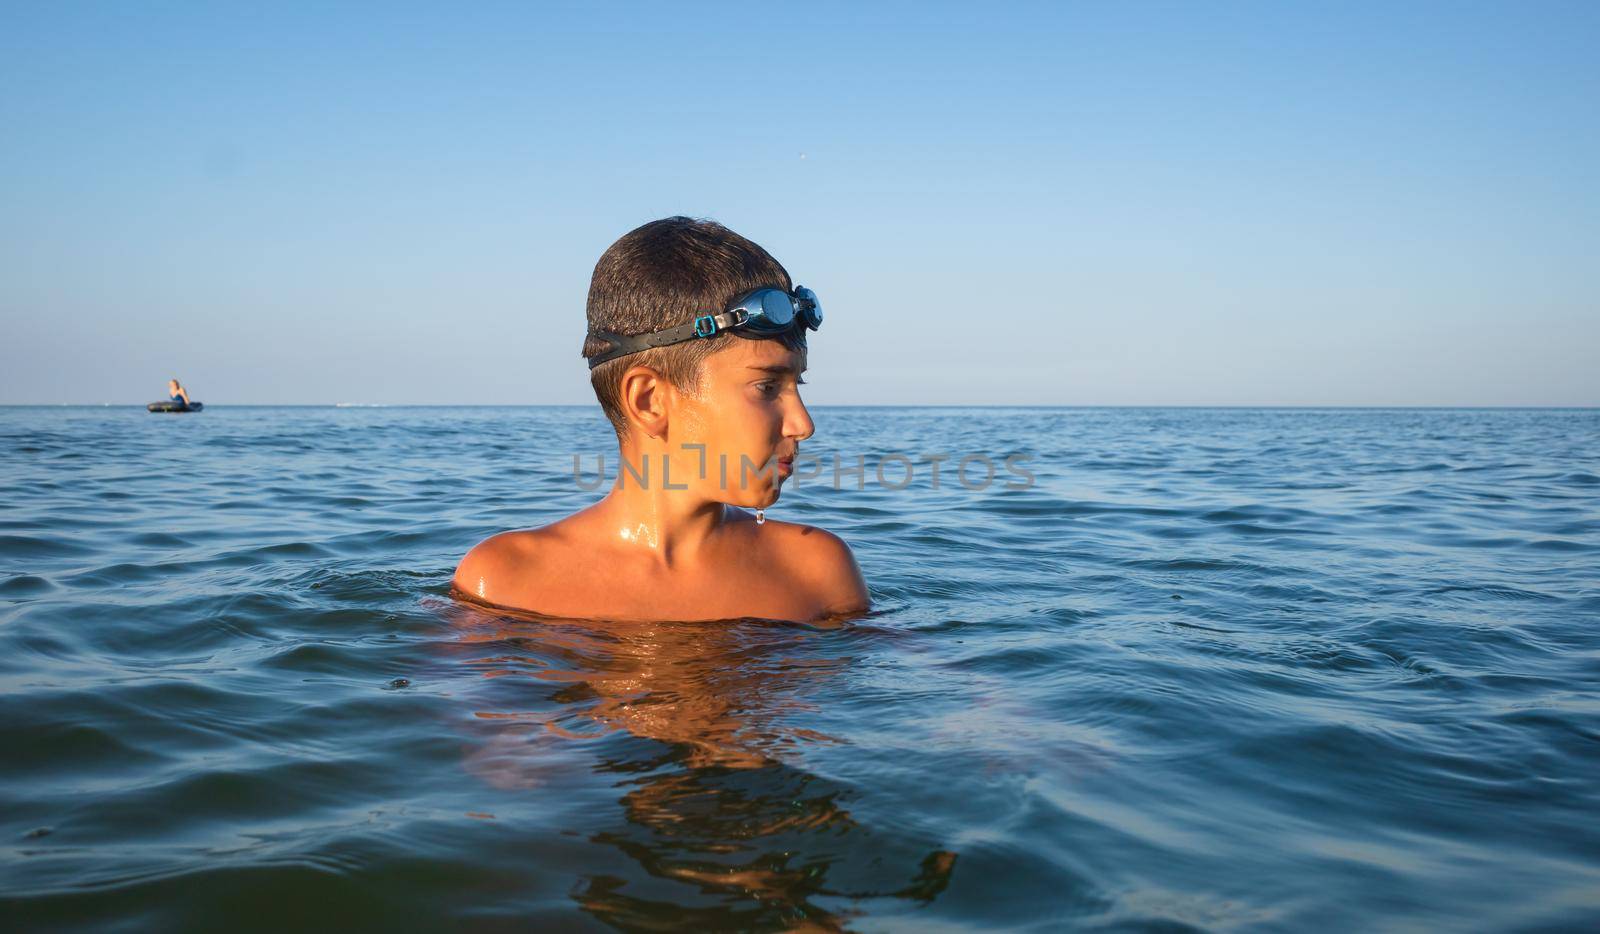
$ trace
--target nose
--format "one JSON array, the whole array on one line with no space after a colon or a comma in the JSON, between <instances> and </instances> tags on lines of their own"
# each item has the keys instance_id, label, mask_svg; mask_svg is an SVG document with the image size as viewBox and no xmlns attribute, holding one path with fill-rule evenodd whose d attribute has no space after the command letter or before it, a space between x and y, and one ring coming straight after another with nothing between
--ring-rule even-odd
<instances>
[{"instance_id":1,"label":"nose","mask_svg":"<svg viewBox=\"0 0 1600 934\"><path fill-rule=\"evenodd\" d=\"M806 440L814 434L814 424L803 402L799 397L798 392L793 395L793 404L786 409L784 427L784 436L793 439L796 443Z\"/></svg>"}]
</instances>

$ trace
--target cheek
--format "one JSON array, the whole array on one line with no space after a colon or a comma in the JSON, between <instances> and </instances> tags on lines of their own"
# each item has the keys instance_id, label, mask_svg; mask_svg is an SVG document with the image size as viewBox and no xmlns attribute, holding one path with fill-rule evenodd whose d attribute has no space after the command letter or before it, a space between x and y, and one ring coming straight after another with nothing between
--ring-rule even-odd
<instances>
[{"instance_id":1,"label":"cheek","mask_svg":"<svg viewBox=\"0 0 1600 934\"><path fill-rule=\"evenodd\" d=\"M740 453L759 451L771 443L773 413L770 406L751 398L752 391L740 385L718 387L708 379L703 400L687 400L679 416L684 443L705 443L709 453L726 452L735 457Z\"/></svg>"},{"instance_id":2,"label":"cheek","mask_svg":"<svg viewBox=\"0 0 1600 934\"><path fill-rule=\"evenodd\" d=\"M743 402L736 400L715 408L703 404L685 406L677 418L681 429L676 435L680 444L704 445L708 463L716 464L718 457L726 457L731 465L738 465L740 454L751 451L750 440L752 433L746 424L749 420L748 414L742 411Z\"/></svg>"},{"instance_id":3,"label":"cheek","mask_svg":"<svg viewBox=\"0 0 1600 934\"><path fill-rule=\"evenodd\" d=\"M758 454L766 452L781 434L782 416L781 410L772 402L764 399L744 398L737 407L731 410L722 427L722 435L725 441L743 451Z\"/></svg>"},{"instance_id":4,"label":"cheek","mask_svg":"<svg viewBox=\"0 0 1600 934\"><path fill-rule=\"evenodd\" d=\"M717 436L723 433L720 424L726 416L714 405L718 395L712 391L709 382L701 385L705 391L699 396L680 396L681 405L676 415L678 434L685 443L714 445Z\"/></svg>"},{"instance_id":5,"label":"cheek","mask_svg":"<svg viewBox=\"0 0 1600 934\"><path fill-rule=\"evenodd\" d=\"M686 443L704 443L707 439L707 421L703 409L698 405L685 407L679 415L679 433Z\"/></svg>"}]
</instances>

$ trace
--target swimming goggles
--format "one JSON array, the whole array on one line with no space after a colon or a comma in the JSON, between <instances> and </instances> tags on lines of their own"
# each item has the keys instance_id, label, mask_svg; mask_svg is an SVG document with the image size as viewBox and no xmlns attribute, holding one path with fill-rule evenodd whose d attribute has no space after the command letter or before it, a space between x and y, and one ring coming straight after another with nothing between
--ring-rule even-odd
<instances>
[{"instance_id":1,"label":"swimming goggles","mask_svg":"<svg viewBox=\"0 0 1600 934\"><path fill-rule=\"evenodd\" d=\"M773 287L755 289L740 296L722 313L697 315L692 323L636 335L623 335L607 331L590 331L590 335L607 342L611 347L588 359L589 369L617 357L699 338L709 338L723 331L742 331L741 337L768 338L778 336L801 324L811 330L819 329L823 312L814 292L798 285L792 293Z\"/></svg>"}]
</instances>

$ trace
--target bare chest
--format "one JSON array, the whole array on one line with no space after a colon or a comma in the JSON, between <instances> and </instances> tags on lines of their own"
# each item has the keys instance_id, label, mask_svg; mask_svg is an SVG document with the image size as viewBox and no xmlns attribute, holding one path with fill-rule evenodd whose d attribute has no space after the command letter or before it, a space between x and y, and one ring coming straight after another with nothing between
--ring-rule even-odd
<instances>
[{"instance_id":1,"label":"bare chest","mask_svg":"<svg viewBox=\"0 0 1600 934\"><path fill-rule=\"evenodd\" d=\"M522 607L549 615L582 618L646 620L684 620L752 617L807 621L822 611L818 597L784 574L759 561L726 563L714 569L687 568L648 572L622 565L593 562L523 575L516 588Z\"/></svg>"}]
</instances>

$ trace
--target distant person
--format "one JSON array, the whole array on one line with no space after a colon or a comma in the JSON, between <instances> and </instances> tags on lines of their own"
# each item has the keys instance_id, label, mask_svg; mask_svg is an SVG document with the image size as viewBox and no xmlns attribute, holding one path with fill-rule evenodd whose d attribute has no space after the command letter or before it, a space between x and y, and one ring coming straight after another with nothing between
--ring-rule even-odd
<instances>
[{"instance_id":1,"label":"distant person","mask_svg":"<svg viewBox=\"0 0 1600 934\"><path fill-rule=\"evenodd\" d=\"M454 589L473 601L557 617L629 621L759 618L804 622L839 620L870 610L869 592L849 546L836 535L808 525L764 519L793 469L800 443L815 431L798 389L806 363L806 331L817 329L822 317L816 294L793 284L787 271L762 247L715 222L672 217L644 224L610 245L595 266L587 303L588 337L583 347L593 389L616 434L622 460L613 489L600 501L545 527L501 532L470 549L454 573Z\"/></svg>"},{"instance_id":2,"label":"distant person","mask_svg":"<svg viewBox=\"0 0 1600 934\"><path fill-rule=\"evenodd\" d=\"M190 400L186 390L175 377L174 379L169 380L168 389L170 400L174 402L180 402L184 408L190 408L193 404Z\"/></svg>"}]
</instances>

